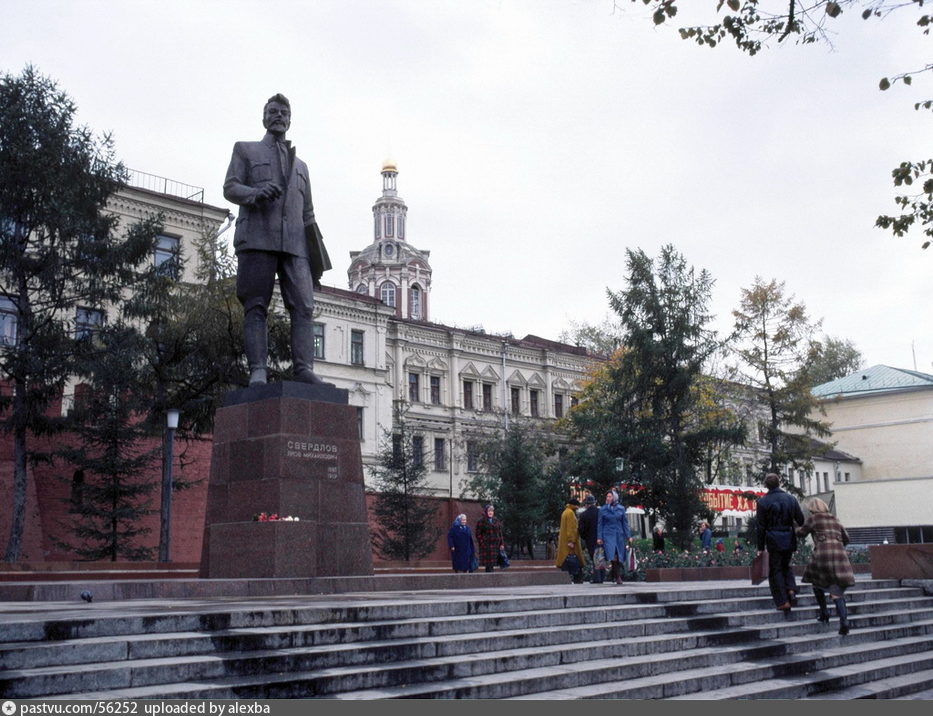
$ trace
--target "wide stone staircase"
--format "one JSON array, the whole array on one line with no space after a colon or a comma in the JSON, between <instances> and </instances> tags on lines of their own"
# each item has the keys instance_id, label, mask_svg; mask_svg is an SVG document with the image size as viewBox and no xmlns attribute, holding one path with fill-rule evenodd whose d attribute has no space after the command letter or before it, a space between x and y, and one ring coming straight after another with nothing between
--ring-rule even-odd
<instances>
[{"instance_id":1,"label":"wide stone staircase","mask_svg":"<svg viewBox=\"0 0 933 716\"><path fill-rule=\"evenodd\" d=\"M791 615L775 611L766 586L695 583L661 587L644 583L617 585L567 585L509 590L415 592L265 601L158 607L152 605L45 618L28 610L0 626L0 698L110 699L417 698L519 699L784 699L933 698L933 596L893 580L863 580L848 591L851 633L840 637L835 616L829 624L818 623L816 605L807 587Z\"/></svg>"}]
</instances>

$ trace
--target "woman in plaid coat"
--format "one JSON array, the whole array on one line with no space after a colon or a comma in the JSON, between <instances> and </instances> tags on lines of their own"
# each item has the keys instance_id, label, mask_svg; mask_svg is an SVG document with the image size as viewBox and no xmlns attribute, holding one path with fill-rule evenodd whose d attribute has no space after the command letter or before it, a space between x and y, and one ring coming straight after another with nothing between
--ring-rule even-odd
<instances>
[{"instance_id":1,"label":"woman in plaid coat","mask_svg":"<svg viewBox=\"0 0 933 716\"><path fill-rule=\"evenodd\" d=\"M492 572L498 560L499 551L504 549L504 540L501 523L494 516L494 507L488 503L484 508L484 516L478 521L474 532L478 545L478 562L485 567L485 572Z\"/></svg>"},{"instance_id":2,"label":"woman in plaid coat","mask_svg":"<svg viewBox=\"0 0 933 716\"><path fill-rule=\"evenodd\" d=\"M820 608L819 621L824 622L829 621L825 592L829 591L833 599L840 622L839 632L842 636L850 632L844 594L845 589L855 584L854 571L845 549L849 541L847 531L830 511L826 503L818 498L811 498L807 505L810 514L804 525L797 530L798 536L803 537L809 534L814 542L814 552L802 578L803 582L812 584L815 597Z\"/></svg>"}]
</instances>

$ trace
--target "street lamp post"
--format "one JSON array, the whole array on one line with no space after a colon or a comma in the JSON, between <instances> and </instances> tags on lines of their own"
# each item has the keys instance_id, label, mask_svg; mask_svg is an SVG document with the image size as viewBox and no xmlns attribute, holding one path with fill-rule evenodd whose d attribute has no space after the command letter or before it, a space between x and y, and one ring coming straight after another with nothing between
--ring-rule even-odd
<instances>
[{"instance_id":1,"label":"street lamp post","mask_svg":"<svg viewBox=\"0 0 933 716\"><path fill-rule=\"evenodd\" d=\"M160 517L159 562L168 562L170 558L170 538L171 514L173 445L174 433L178 426L180 411L176 409L169 409L166 413L166 429L164 439L161 506Z\"/></svg>"}]
</instances>

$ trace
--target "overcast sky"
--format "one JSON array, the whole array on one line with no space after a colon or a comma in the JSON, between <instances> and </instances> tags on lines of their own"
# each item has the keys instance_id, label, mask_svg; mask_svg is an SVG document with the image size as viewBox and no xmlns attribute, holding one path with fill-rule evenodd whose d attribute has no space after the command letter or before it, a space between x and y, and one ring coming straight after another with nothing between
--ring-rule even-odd
<instances>
[{"instance_id":1,"label":"overcast sky","mask_svg":"<svg viewBox=\"0 0 933 716\"><path fill-rule=\"evenodd\" d=\"M262 138L261 106L276 91L291 98L293 117L289 137L309 167L316 210L334 266L323 282L346 289L349 253L372 242L372 205L381 192L380 166L389 156L398 164L398 189L408 206L408 241L432 254L432 321L555 338L573 321L600 322L608 313L606 289L623 289L627 246L656 256L662 244L673 243L693 267L707 269L716 281L712 308L721 331L731 326L731 312L756 277L781 279L831 336L852 339L868 363L933 372L933 249L922 252L920 234L899 240L873 227L876 215L895 212L890 172L900 161L929 157L931 116L913 111L913 103L933 97L933 77L919 76L912 87L878 91L879 78L926 65L930 40L916 31L914 9L869 24L850 11L835 21L834 46L782 46L749 59L730 46L709 50L680 40L673 25L656 29L639 4L608 0L223 0L33 0L4 3L0 37L0 71L18 75L28 62L56 81L77 102L80 123L113 134L118 156L131 168L203 187L207 203L227 208L221 188L233 141ZM715 7L715 0L689 0L690 9Z\"/></svg>"}]
</instances>

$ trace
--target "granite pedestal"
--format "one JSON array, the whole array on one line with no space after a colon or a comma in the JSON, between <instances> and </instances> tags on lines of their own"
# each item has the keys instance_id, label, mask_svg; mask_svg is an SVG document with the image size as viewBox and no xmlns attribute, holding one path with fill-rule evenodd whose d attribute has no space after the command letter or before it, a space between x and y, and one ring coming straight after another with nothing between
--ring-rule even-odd
<instances>
[{"instance_id":1,"label":"granite pedestal","mask_svg":"<svg viewBox=\"0 0 933 716\"><path fill-rule=\"evenodd\" d=\"M347 403L347 391L328 385L313 385L287 381L232 391L216 415L200 574L204 578L253 578L357 576L372 575L371 547L365 498L356 409ZM298 521L255 521L255 516L261 513L298 517Z\"/></svg>"}]
</instances>

